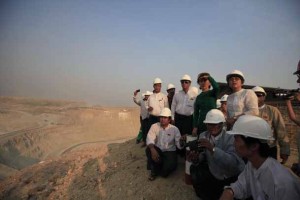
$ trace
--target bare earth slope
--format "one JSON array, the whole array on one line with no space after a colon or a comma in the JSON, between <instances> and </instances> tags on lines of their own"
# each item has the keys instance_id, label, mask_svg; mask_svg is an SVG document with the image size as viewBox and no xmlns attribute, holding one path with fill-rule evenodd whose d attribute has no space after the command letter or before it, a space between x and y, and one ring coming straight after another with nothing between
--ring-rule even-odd
<instances>
[{"instance_id":1,"label":"bare earth slope","mask_svg":"<svg viewBox=\"0 0 300 200\"><path fill-rule=\"evenodd\" d=\"M146 169L145 149L134 143L139 127L139 108L122 108L88 107L82 103L74 102L41 100L10 97L0 97L0 199L195 199L196 197L191 186L184 185L184 160L180 160L179 169L167 179L159 178L152 183L147 180L148 173Z\"/></svg>"},{"instance_id":2,"label":"bare earth slope","mask_svg":"<svg viewBox=\"0 0 300 200\"><path fill-rule=\"evenodd\" d=\"M158 178L152 182L147 180L148 173L146 166L145 149L134 143L139 127L139 107L130 108L120 107L109 108L97 106L90 107L80 102L41 100L11 97L0 97L0 199L22 199L26 200L45 199L73 199L77 200L86 199L107 199L111 200L128 199L138 200L197 199L192 187L184 183L184 160L180 159L177 171L167 178ZM286 166L290 167L291 163L297 161L297 153L293 138L295 131L289 127L289 132L292 143L292 153Z\"/></svg>"}]
</instances>

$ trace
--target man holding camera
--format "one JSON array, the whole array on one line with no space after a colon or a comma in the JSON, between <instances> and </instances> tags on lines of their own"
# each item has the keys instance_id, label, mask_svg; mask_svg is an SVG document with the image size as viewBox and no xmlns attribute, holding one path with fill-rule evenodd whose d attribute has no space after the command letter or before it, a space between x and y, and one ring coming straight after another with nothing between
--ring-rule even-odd
<instances>
[{"instance_id":1,"label":"man holding camera","mask_svg":"<svg viewBox=\"0 0 300 200\"><path fill-rule=\"evenodd\" d=\"M141 128L143 136L142 139L143 143L141 147L145 147L146 145L146 139L149 128L149 124L148 119L149 117L149 113L146 107L148 102L147 101L149 97L152 93L153 92L145 91L147 92L142 94L142 98L141 100L137 100L137 95L140 91L140 89L139 89L134 92L133 100L136 104L140 106L140 118Z\"/></svg>"},{"instance_id":2,"label":"man holding camera","mask_svg":"<svg viewBox=\"0 0 300 200\"><path fill-rule=\"evenodd\" d=\"M282 164L286 163L287 159L290 154L290 150L289 139L287 136L284 121L280 112L276 107L269 105L265 104L266 93L264 89L261 87L257 86L251 89L255 92L255 93L258 99L259 114L259 118L260 117L266 121L270 126L273 132L273 137L274 135L275 140L272 140L268 141L268 143L270 147L270 156L277 160L277 140L280 147L280 157L282 160Z\"/></svg>"},{"instance_id":3,"label":"man holding camera","mask_svg":"<svg viewBox=\"0 0 300 200\"><path fill-rule=\"evenodd\" d=\"M300 92L297 92L297 93L288 99L286 101L288 114L290 119L299 127L300 127L300 120L299 115L297 118L294 112L293 106L291 101L295 99L296 100L299 102L300 102ZM298 153L298 163L294 163L292 166L292 171L300 177L300 133L298 132L296 136L297 141ZM297 75L297 82L300 86L300 59L299 61L297 71L292 74Z\"/></svg>"},{"instance_id":4,"label":"man holding camera","mask_svg":"<svg viewBox=\"0 0 300 200\"><path fill-rule=\"evenodd\" d=\"M219 110L213 109L208 112L204 121L208 130L200 134L198 142L199 147L197 151L192 151L187 158L193 162L191 166L190 171L192 179L192 183L196 193L202 200L210 200L219 199L222 193L224 186L236 181L237 177L244 168L244 161L236 154L234 144L234 138L232 135L228 135L223 128L225 120L224 114Z\"/></svg>"}]
</instances>

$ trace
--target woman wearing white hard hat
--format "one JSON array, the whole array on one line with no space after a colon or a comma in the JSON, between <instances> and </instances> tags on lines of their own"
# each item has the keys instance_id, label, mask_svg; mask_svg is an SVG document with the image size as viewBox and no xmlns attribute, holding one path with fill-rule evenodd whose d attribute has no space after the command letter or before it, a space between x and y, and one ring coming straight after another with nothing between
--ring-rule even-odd
<instances>
[{"instance_id":1,"label":"woman wearing white hard hat","mask_svg":"<svg viewBox=\"0 0 300 200\"><path fill-rule=\"evenodd\" d=\"M203 121L205 119L207 112L211 110L216 108L216 101L219 94L220 89L218 83L211 77L209 73L205 72L198 74L197 82L199 85L202 92L197 96L194 106L194 117L193 128L194 126L192 133L194 136L198 135L203 132L206 131L206 127Z\"/></svg>"},{"instance_id":2,"label":"woman wearing white hard hat","mask_svg":"<svg viewBox=\"0 0 300 200\"><path fill-rule=\"evenodd\" d=\"M246 115L239 117L239 118L234 125L232 131L227 132L235 136L235 147L238 154L248 160L245 168L239 176L237 181L231 184L227 188L226 186L220 200L230 200L234 198L239 199L245 199L251 197L255 200L296 200L300 199L300 180L295 176L284 166L274 159L269 157L269 153L267 141L273 139L273 135L269 124L263 119L256 116Z\"/></svg>"},{"instance_id":3,"label":"woman wearing white hard hat","mask_svg":"<svg viewBox=\"0 0 300 200\"><path fill-rule=\"evenodd\" d=\"M243 89L243 85L245 80L242 72L238 70L233 70L231 73L226 76L226 79L229 86L232 92L228 97L227 100L227 128L231 128L239 116L247 114L248 115L259 115L257 97L254 92L250 89Z\"/></svg>"},{"instance_id":4,"label":"woman wearing white hard hat","mask_svg":"<svg viewBox=\"0 0 300 200\"><path fill-rule=\"evenodd\" d=\"M148 180L152 181L159 175L163 177L166 177L177 168L177 158L176 147L180 149L184 148L180 146L180 142L181 136L178 128L170 123L171 121L171 110L168 108L163 108L160 114L160 122L153 124L150 129L147 136L147 146L146 150L147 160L147 169L151 171Z\"/></svg>"},{"instance_id":5,"label":"woman wearing white hard hat","mask_svg":"<svg viewBox=\"0 0 300 200\"><path fill-rule=\"evenodd\" d=\"M219 199L225 186L237 180L237 177L244 168L244 161L236 154L234 146L234 137L226 133L226 131L223 127L225 122L224 114L219 109L212 109L207 114L204 122L208 130L200 134L199 145L203 150L202 152L196 151L192 151L189 156L193 162L190 169L193 186L197 195L204 200L215 200Z\"/></svg>"}]
</instances>

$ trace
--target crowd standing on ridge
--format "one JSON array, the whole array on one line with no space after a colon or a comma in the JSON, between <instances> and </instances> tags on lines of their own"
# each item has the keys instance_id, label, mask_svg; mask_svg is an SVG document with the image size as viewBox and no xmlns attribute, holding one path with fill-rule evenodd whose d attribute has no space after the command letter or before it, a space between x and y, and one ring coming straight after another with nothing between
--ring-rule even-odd
<instances>
[{"instance_id":1,"label":"crowd standing on ridge","mask_svg":"<svg viewBox=\"0 0 300 200\"><path fill-rule=\"evenodd\" d=\"M275 107L264 103L267 95L263 88L258 86L251 89L244 89L245 76L240 70L234 70L226 76L227 85L230 89L230 94L223 94L219 100L220 87L213 77L207 72L203 72L198 75L197 80L201 92L199 93L197 88L191 86L192 80L190 76L186 74L179 79L182 89L176 92L174 84L168 84L167 89L168 95L161 93L162 81L159 77L153 80L153 93L148 91L142 94L142 100L137 99L138 89L134 93L133 101L140 106L141 130L143 134L142 148L146 146L147 168L150 172L147 180L154 181L158 176L166 177L177 168L178 153L192 163L188 168L191 178L191 182L198 197L204 200L220 199L225 200L234 199L275 200L300 200L300 132L297 136L298 156L298 163L293 164L292 169L294 174L282 165L287 161L290 154L290 143L287 134L284 121L279 110ZM300 118L295 115L291 100L300 101L300 92L297 92L286 100L287 109L290 119L300 127ZM295 74L299 78L296 82L300 84L300 60ZM187 136L197 138L193 143L186 140ZM185 149L190 150L185 153Z\"/></svg>"}]
</instances>

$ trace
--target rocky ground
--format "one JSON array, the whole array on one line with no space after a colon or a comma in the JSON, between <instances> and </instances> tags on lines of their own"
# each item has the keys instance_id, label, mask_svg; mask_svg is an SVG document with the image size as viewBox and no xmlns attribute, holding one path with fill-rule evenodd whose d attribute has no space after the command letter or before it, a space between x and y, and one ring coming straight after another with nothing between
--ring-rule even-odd
<instances>
[{"instance_id":1,"label":"rocky ground","mask_svg":"<svg viewBox=\"0 0 300 200\"><path fill-rule=\"evenodd\" d=\"M164 199L197 199L191 186L185 184L184 165L184 160L180 160L178 170L167 178L162 178L158 177L155 181L151 182L147 180L148 172L146 169L146 162L144 150L140 145L135 144L135 140L131 140L121 144L99 145L91 145L77 149L71 151L57 159L47 160L29 167L6 179L0 183L0 199L28 199L32 200L37 199L108 199L112 200L127 199L151 200Z\"/></svg>"}]
</instances>

